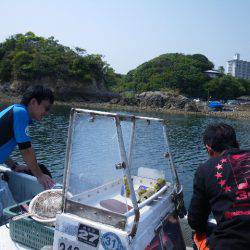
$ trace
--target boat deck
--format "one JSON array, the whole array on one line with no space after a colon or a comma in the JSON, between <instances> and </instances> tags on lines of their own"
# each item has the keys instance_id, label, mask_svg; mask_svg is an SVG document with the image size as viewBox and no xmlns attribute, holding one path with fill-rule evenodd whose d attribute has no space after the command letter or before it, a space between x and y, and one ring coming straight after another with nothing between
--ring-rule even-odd
<instances>
[{"instance_id":1,"label":"boat deck","mask_svg":"<svg viewBox=\"0 0 250 250\"><path fill-rule=\"evenodd\" d=\"M12 241L11 236L10 238L9 229L4 225L0 227L0 231L1 239L5 239L4 240L0 240L0 250L29 250L31 249L19 243ZM8 223L7 225L8 226Z\"/></svg>"},{"instance_id":2,"label":"boat deck","mask_svg":"<svg viewBox=\"0 0 250 250\"><path fill-rule=\"evenodd\" d=\"M0 171L8 173L9 179L9 185L14 195L14 199L18 198L21 200L26 200L27 198L31 198L42 190L41 186L39 185L34 177L25 175L10 171L10 170L0 165ZM32 249L16 242L13 242L11 238L9 233L9 229L4 225L0 227L0 233L1 237L0 244L0 250L26 250ZM181 219L181 223L184 239L185 237L185 242L188 247L185 249L192 249L191 235L191 230L188 226L185 219L182 221ZM125 198L120 196L115 198L120 201L124 201L120 198ZM128 205L132 205L128 199ZM43 248L47 250L53 248ZM122 189L118 188L119 192ZM148 207L146 206L143 208L145 209ZM30 187L31 186L34 188L30 189ZM109 196L105 198L110 198Z\"/></svg>"}]
</instances>

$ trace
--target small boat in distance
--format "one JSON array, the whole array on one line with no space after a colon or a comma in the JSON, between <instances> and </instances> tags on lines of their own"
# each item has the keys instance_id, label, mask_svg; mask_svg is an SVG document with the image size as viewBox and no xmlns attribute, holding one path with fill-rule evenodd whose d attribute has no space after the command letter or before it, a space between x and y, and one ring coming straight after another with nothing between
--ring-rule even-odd
<instances>
[{"instance_id":1,"label":"small boat in distance","mask_svg":"<svg viewBox=\"0 0 250 250\"><path fill-rule=\"evenodd\" d=\"M210 110L215 111L222 111L222 110L224 106L220 101L209 101L208 108L209 106Z\"/></svg>"}]
</instances>

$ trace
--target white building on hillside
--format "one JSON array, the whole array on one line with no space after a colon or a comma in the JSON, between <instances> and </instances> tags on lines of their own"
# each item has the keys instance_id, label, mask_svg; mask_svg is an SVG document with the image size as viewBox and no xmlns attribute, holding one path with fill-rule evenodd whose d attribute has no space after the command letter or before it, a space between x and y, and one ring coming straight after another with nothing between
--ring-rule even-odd
<instances>
[{"instance_id":1,"label":"white building on hillside","mask_svg":"<svg viewBox=\"0 0 250 250\"><path fill-rule=\"evenodd\" d=\"M234 58L235 59L228 61L227 73L235 77L245 79L250 79L250 62L245 61L241 60L240 59L240 54L235 54Z\"/></svg>"},{"instance_id":2,"label":"white building on hillside","mask_svg":"<svg viewBox=\"0 0 250 250\"><path fill-rule=\"evenodd\" d=\"M206 73L205 74L211 78L215 78L220 76L223 74L217 70L208 70L204 72Z\"/></svg>"}]
</instances>

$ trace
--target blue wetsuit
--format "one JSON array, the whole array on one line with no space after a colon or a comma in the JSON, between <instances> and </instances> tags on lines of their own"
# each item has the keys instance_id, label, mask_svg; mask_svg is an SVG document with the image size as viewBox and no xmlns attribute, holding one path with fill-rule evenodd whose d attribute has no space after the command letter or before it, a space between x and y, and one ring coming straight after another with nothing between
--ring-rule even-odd
<instances>
[{"instance_id":1,"label":"blue wetsuit","mask_svg":"<svg viewBox=\"0 0 250 250\"><path fill-rule=\"evenodd\" d=\"M30 117L27 109L25 105L19 104L15 104L8 107L0 112L0 164L6 161L17 144L19 147L19 149L26 149L31 147L31 142L30 138L27 133L28 126L33 122Z\"/></svg>"}]
</instances>

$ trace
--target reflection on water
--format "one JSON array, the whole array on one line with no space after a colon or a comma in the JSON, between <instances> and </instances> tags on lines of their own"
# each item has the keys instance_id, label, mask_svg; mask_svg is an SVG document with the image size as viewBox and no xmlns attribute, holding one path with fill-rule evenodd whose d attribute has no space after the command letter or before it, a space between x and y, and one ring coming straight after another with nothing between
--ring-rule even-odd
<instances>
[{"instance_id":1,"label":"reflection on water","mask_svg":"<svg viewBox=\"0 0 250 250\"><path fill-rule=\"evenodd\" d=\"M184 192L186 203L189 203L192 187L193 174L199 164L207 159L206 151L202 143L202 134L205 128L209 123L220 122L225 122L231 125L235 128L242 148L250 148L250 125L249 120L237 120L218 118L201 117L177 115L161 115L152 113L143 115L163 118L169 120L168 131L170 147L173 154L173 158L179 174L180 180L184 187ZM30 135L37 155L38 161L47 165L52 172L53 177L58 181L62 181L64 167L67 133L70 107L55 106L49 116L45 118L41 124L35 123L30 127ZM153 148L159 148L159 141L156 140L152 147ZM85 159L91 158L93 154L89 151L88 151ZM19 158L19 153L17 149L13 154L15 158ZM157 133L158 130L153 129L150 133ZM96 144L96 150L101 150L100 147ZM140 148L144 148L142 144ZM143 133L141 135L143 138Z\"/></svg>"}]
</instances>

